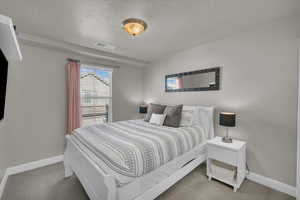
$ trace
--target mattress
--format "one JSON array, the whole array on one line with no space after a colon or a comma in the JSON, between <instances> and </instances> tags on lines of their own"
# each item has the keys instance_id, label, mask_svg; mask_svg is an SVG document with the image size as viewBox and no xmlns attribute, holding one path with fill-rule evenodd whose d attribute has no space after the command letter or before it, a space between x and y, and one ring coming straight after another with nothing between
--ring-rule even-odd
<instances>
[{"instance_id":1,"label":"mattress","mask_svg":"<svg viewBox=\"0 0 300 200\"><path fill-rule=\"evenodd\" d=\"M123 175L124 178L119 179L119 185L130 182L127 179L140 177L160 167L178 157L195 148L205 140L205 130L200 126L174 128L163 126L159 126L153 125L142 120L131 120L127 121L115 122L113 123L89 126L81 128L75 130L73 134L70 138L78 145L82 148L86 148L94 154L90 156L95 157L100 166L108 166L108 169L103 170L113 171L117 174Z\"/></svg>"}]
</instances>

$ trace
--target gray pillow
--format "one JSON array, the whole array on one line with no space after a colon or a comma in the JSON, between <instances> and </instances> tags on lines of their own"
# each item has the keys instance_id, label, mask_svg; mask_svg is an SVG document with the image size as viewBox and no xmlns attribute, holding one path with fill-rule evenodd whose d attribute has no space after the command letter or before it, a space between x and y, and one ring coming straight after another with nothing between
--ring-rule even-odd
<instances>
[{"instance_id":1,"label":"gray pillow","mask_svg":"<svg viewBox=\"0 0 300 200\"><path fill-rule=\"evenodd\" d=\"M181 119L182 113L182 111L183 105L178 105L174 106L167 106L164 111L164 114L166 114L166 118L164 122L164 124L165 126L176 127L176 128L179 127Z\"/></svg>"},{"instance_id":2,"label":"gray pillow","mask_svg":"<svg viewBox=\"0 0 300 200\"><path fill-rule=\"evenodd\" d=\"M151 117L152 113L159 114L163 114L166 107L165 105L155 104L153 104L151 103L148 108L148 111L146 116L144 120L144 121L149 122Z\"/></svg>"}]
</instances>

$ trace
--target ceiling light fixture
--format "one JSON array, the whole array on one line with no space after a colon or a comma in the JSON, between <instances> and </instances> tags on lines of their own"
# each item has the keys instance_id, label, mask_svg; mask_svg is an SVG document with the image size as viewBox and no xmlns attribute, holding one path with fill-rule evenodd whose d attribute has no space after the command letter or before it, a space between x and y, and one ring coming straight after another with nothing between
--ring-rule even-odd
<instances>
[{"instance_id":1,"label":"ceiling light fixture","mask_svg":"<svg viewBox=\"0 0 300 200\"><path fill-rule=\"evenodd\" d=\"M124 20L122 24L123 29L131 35L134 36L138 35L145 31L147 29L147 25L146 22L140 19L134 18L130 18L125 20Z\"/></svg>"}]
</instances>

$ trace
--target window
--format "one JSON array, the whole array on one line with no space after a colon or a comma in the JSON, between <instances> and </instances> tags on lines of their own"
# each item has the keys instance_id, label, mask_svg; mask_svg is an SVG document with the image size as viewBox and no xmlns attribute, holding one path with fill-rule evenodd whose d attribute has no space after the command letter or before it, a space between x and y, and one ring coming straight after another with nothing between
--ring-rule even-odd
<instances>
[{"instance_id":1,"label":"window","mask_svg":"<svg viewBox=\"0 0 300 200\"><path fill-rule=\"evenodd\" d=\"M82 126L90 125L93 124L110 122L112 118L112 92L111 88L112 84L112 70L108 69L104 69L85 65L81 65L80 76L80 84L81 104L82 122Z\"/></svg>"}]
</instances>

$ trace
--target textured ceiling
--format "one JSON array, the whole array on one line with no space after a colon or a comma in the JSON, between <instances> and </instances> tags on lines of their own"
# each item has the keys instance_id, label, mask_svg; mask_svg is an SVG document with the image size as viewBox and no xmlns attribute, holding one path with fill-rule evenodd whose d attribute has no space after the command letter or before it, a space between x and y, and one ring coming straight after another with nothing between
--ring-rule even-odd
<instances>
[{"instance_id":1,"label":"textured ceiling","mask_svg":"<svg viewBox=\"0 0 300 200\"><path fill-rule=\"evenodd\" d=\"M295 14L298 10L300 4L300 0L1 0L0 14L7 15L13 18L14 23L17 25L18 31L38 36L51 38L93 48L97 48L94 43L104 41L114 45L118 48L110 52L146 61L151 61L159 58L176 51L194 46L201 43L223 37L248 28L255 25L264 23ZM146 32L134 38L131 37L121 29L121 22L125 19L130 17L143 18L148 24L148 28Z\"/></svg>"}]
</instances>

